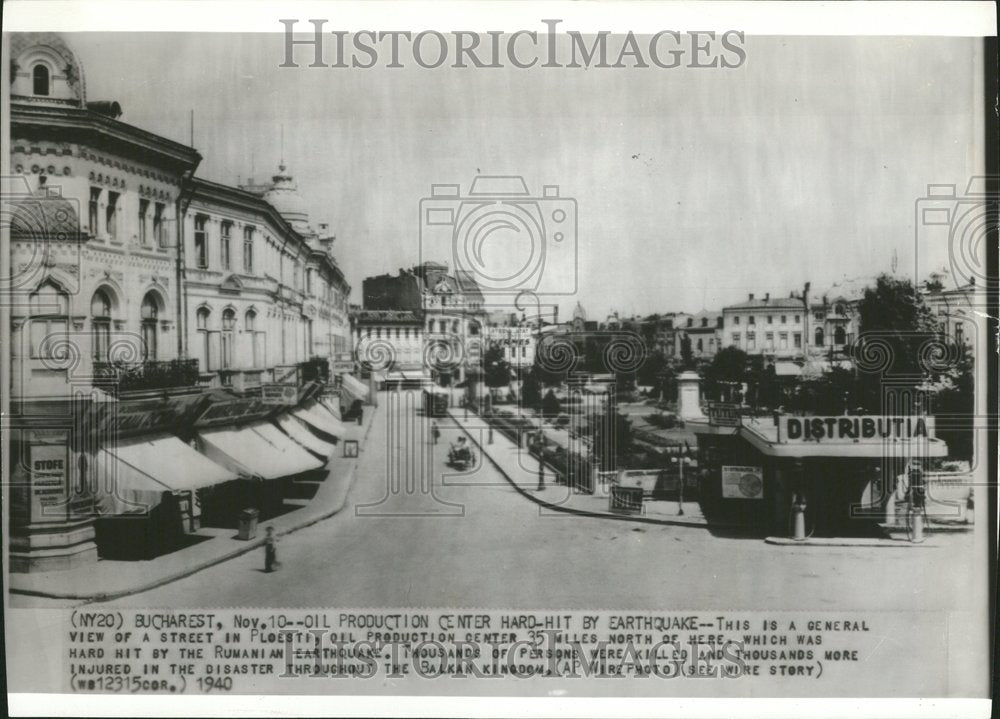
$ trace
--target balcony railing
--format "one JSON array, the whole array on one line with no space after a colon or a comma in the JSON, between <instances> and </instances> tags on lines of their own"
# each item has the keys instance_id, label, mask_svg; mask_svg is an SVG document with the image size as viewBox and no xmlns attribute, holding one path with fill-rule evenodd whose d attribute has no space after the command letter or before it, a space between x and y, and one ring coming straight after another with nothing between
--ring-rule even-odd
<instances>
[{"instance_id":1,"label":"balcony railing","mask_svg":"<svg viewBox=\"0 0 1000 719\"><path fill-rule=\"evenodd\" d=\"M106 388L110 392L114 394L126 392L196 386L199 381L198 359L179 359L166 361L150 361L135 363L118 363L94 362L94 383Z\"/></svg>"}]
</instances>

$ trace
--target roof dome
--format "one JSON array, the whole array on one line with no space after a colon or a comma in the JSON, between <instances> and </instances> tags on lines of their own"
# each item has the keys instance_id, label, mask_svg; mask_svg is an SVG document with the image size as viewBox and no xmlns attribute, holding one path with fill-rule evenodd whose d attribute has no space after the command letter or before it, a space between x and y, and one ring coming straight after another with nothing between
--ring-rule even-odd
<instances>
[{"instance_id":1,"label":"roof dome","mask_svg":"<svg viewBox=\"0 0 1000 719\"><path fill-rule=\"evenodd\" d=\"M309 216L306 202L298 193L297 184L291 174L287 172L286 166L282 163L277 174L272 177L273 185L264 193L263 198L277 210L281 216L301 234L307 234L311 232L309 225Z\"/></svg>"},{"instance_id":2,"label":"roof dome","mask_svg":"<svg viewBox=\"0 0 1000 719\"><path fill-rule=\"evenodd\" d=\"M39 240L66 240L78 238L81 231L79 219L75 204L60 196L32 196L11 203L9 224L11 236L15 238Z\"/></svg>"},{"instance_id":3,"label":"roof dome","mask_svg":"<svg viewBox=\"0 0 1000 719\"><path fill-rule=\"evenodd\" d=\"M85 108L86 96L83 68L77 57L60 35L50 32L33 32L29 33L12 33L10 40L10 55L12 63L11 94L14 98L27 96L33 102L47 102L55 104L70 104Z\"/></svg>"}]
</instances>

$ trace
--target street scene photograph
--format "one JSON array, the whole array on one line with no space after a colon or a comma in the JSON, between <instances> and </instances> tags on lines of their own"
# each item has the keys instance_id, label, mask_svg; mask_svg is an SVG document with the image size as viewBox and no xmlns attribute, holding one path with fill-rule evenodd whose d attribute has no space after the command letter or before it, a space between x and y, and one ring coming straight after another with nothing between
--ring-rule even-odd
<instances>
[{"instance_id":1,"label":"street scene photograph","mask_svg":"<svg viewBox=\"0 0 1000 719\"><path fill-rule=\"evenodd\" d=\"M995 343L997 180L986 165L995 45L972 36L749 34L736 25L701 32L661 24L602 32L542 14L519 31L457 25L419 32L350 28L290 8L264 32L6 32L8 128L2 194L6 254L4 432L7 663L10 692L547 695L555 685L570 696L989 697L992 406L987 371Z\"/></svg>"}]
</instances>

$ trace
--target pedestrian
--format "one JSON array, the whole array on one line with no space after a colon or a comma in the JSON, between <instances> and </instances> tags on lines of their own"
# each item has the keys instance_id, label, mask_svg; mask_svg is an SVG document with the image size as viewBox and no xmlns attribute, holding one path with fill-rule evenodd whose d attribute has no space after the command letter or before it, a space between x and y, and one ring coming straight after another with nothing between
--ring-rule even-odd
<instances>
[{"instance_id":1,"label":"pedestrian","mask_svg":"<svg viewBox=\"0 0 1000 719\"><path fill-rule=\"evenodd\" d=\"M277 550L276 552L277 539L274 533L274 529L271 525L266 528L265 551L265 572L269 573L275 571L281 566L277 559Z\"/></svg>"},{"instance_id":2,"label":"pedestrian","mask_svg":"<svg viewBox=\"0 0 1000 719\"><path fill-rule=\"evenodd\" d=\"M537 491L545 491L545 486L544 463L542 458L540 455L539 459L538 474L538 482Z\"/></svg>"},{"instance_id":3,"label":"pedestrian","mask_svg":"<svg viewBox=\"0 0 1000 719\"><path fill-rule=\"evenodd\" d=\"M431 431L432 443L436 445L440 436L440 431L436 423L436 421L432 421Z\"/></svg>"}]
</instances>

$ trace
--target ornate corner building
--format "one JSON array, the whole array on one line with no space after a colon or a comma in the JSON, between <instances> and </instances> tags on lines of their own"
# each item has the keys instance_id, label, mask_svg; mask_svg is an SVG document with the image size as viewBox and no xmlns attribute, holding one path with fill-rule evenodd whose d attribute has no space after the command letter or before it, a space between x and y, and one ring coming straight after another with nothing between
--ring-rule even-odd
<instances>
[{"instance_id":1,"label":"ornate corner building","mask_svg":"<svg viewBox=\"0 0 1000 719\"><path fill-rule=\"evenodd\" d=\"M330 381L332 372L350 365L349 286L333 255L334 237L311 227L305 204L284 165L265 187L232 187L194 177L202 158L197 150L125 123L119 103L88 101L83 67L64 38L52 33L11 34L10 161L13 174L3 192L10 218L11 371L9 433L11 568L14 572L56 569L95 559L95 499L101 490L88 459L97 447L117 441L98 429L113 425L95 420L111 413L127 414L129 403L143 405L138 429L152 431L182 396L188 405L220 388L236 398L260 395L262 384Z\"/></svg>"}]
</instances>

